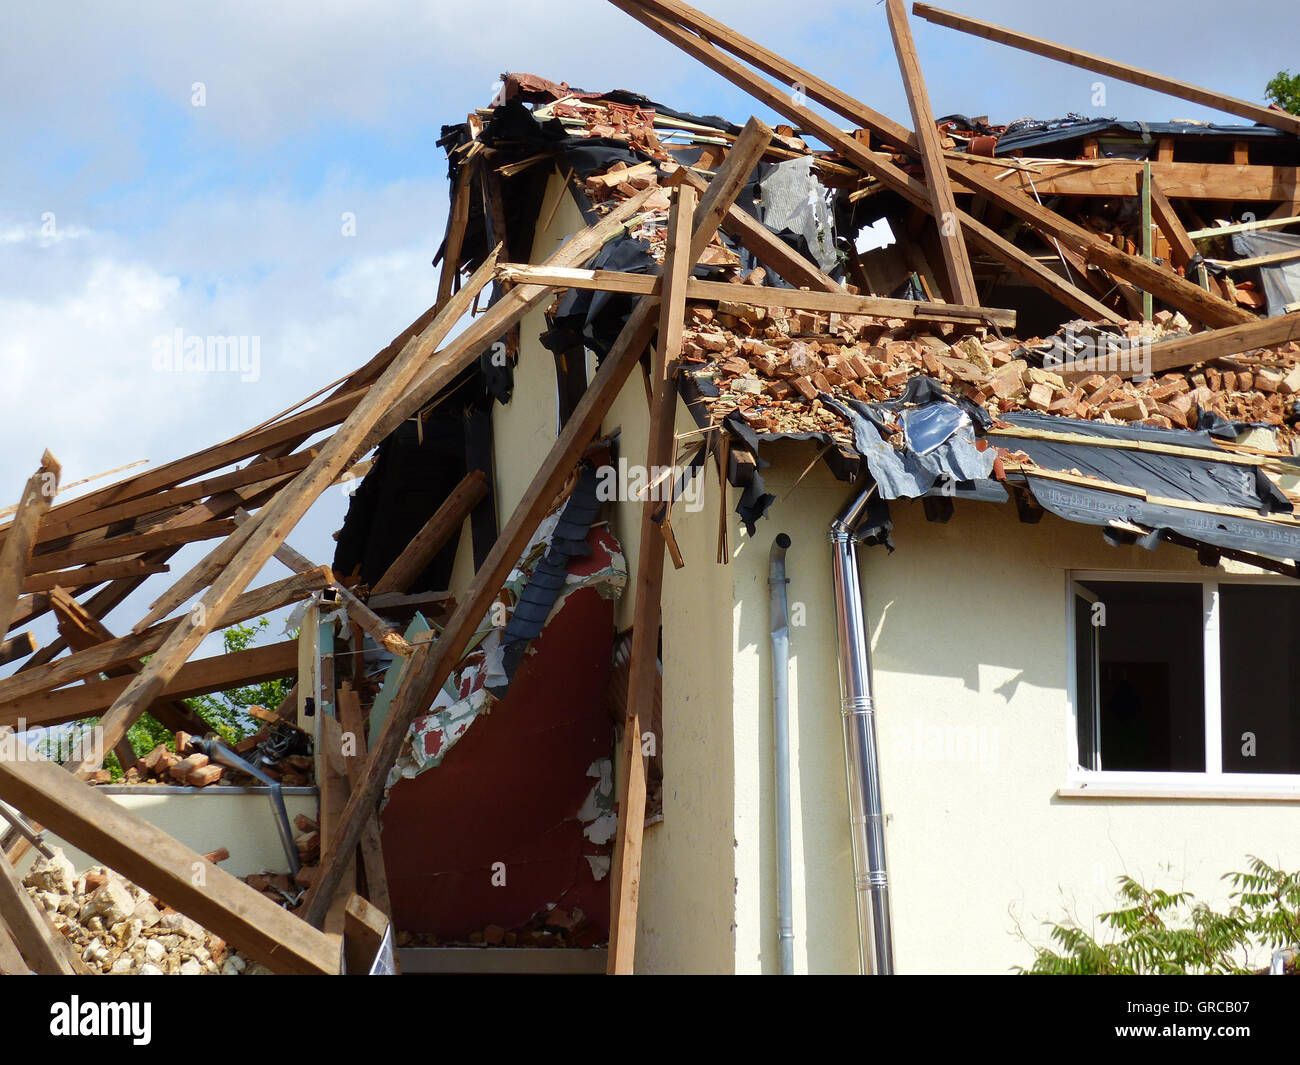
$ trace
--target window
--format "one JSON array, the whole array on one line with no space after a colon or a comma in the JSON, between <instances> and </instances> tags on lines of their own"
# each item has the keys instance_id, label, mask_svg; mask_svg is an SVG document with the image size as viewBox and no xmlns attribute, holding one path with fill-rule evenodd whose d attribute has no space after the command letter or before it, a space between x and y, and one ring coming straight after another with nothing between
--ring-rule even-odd
<instances>
[{"instance_id":1,"label":"window","mask_svg":"<svg viewBox=\"0 0 1300 1065\"><path fill-rule=\"evenodd\" d=\"M1300 788L1300 585L1253 579L1198 581L1182 576L1138 577L1104 574L1075 574L1069 585L1076 783L1221 784L1247 788L1264 785Z\"/></svg>"}]
</instances>

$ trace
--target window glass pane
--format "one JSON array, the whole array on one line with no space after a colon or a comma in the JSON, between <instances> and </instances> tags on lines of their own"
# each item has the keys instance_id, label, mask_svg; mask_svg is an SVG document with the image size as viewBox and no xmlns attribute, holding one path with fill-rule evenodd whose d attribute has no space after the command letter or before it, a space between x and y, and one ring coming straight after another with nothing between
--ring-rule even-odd
<instances>
[{"instance_id":1,"label":"window glass pane","mask_svg":"<svg viewBox=\"0 0 1300 1065\"><path fill-rule=\"evenodd\" d=\"M1220 590L1221 699L1223 723L1223 768L1225 772L1300 773L1300 692L1297 687L1300 676L1296 663L1300 637L1300 587L1221 583Z\"/></svg>"},{"instance_id":2,"label":"window glass pane","mask_svg":"<svg viewBox=\"0 0 1300 1065\"><path fill-rule=\"evenodd\" d=\"M1136 771L1205 772L1203 630L1202 589L1200 584L1121 582L1081 582L1098 597L1103 609L1099 634L1100 768L1104 771Z\"/></svg>"}]
</instances>

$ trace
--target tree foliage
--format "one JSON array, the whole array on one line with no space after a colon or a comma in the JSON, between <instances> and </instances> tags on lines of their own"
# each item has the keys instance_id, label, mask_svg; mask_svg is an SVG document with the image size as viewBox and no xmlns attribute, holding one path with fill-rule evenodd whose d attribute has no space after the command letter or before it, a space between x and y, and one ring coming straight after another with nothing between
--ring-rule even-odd
<instances>
[{"instance_id":1,"label":"tree foliage","mask_svg":"<svg viewBox=\"0 0 1300 1065\"><path fill-rule=\"evenodd\" d=\"M1292 75L1286 71L1280 71L1267 83L1266 90L1267 99L1271 102L1294 114L1300 114L1300 74Z\"/></svg>"},{"instance_id":2,"label":"tree foliage","mask_svg":"<svg viewBox=\"0 0 1300 1065\"><path fill-rule=\"evenodd\" d=\"M1119 900L1126 905L1098 917L1111 934L1100 940L1073 924L1051 924L1049 934L1053 947L1037 947L1034 964L1020 971L1032 974L1119 975L1181 974L1185 975L1244 974L1254 972L1251 959L1263 949L1273 950L1300 942L1300 873L1288 873L1251 856L1248 872L1231 872L1222 877L1233 885L1227 912L1218 912L1186 891L1172 893L1144 886L1128 876L1119 878Z\"/></svg>"},{"instance_id":3,"label":"tree foliage","mask_svg":"<svg viewBox=\"0 0 1300 1065\"><path fill-rule=\"evenodd\" d=\"M247 713L247 707L254 705L275 708L293 686L290 679L282 678L212 694L198 696L185 700L227 744L232 744L260 728ZM170 750L175 750L174 734L150 715L145 713L128 731L128 738L137 754L143 755L162 743ZM259 635L269 627L270 621L264 617L252 623L231 625L222 632L223 651L228 654L245 650L252 646ZM112 772L115 781L125 773L115 754L109 752L102 763Z\"/></svg>"}]
</instances>

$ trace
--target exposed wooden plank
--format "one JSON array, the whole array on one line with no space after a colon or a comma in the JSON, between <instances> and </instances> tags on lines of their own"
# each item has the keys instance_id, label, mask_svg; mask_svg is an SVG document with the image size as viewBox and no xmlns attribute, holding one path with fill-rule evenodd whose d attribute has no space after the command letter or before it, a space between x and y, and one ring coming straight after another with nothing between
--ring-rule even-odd
<instances>
[{"instance_id":1,"label":"exposed wooden plank","mask_svg":"<svg viewBox=\"0 0 1300 1065\"><path fill-rule=\"evenodd\" d=\"M381 834L378 817L372 814L366 821L358 847L365 880L365 894L368 900L385 914L391 916L392 909L382 848ZM350 740L346 762L350 788L357 789L363 780L367 754L366 732L358 693L345 685L338 695L339 721L345 740Z\"/></svg>"},{"instance_id":2,"label":"exposed wooden plank","mask_svg":"<svg viewBox=\"0 0 1300 1065\"><path fill-rule=\"evenodd\" d=\"M298 662L296 641L288 641L193 661L182 666L156 694L156 698L170 701L280 678L295 673ZM89 680L83 684L11 700L0 706L0 725L17 725L22 720L30 727L59 724L104 713L137 676ZM105 733L102 750L111 750L120 739L120 735Z\"/></svg>"},{"instance_id":3,"label":"exposed wooden plank","mask_svg":"<svg viewBox=\"0 0 1300 1065\"><path fill-rule=\"evenodd\" d=\"M0 640L0 665L4 665L33 653L38 649L39 643L31 632L23 632L11 638Z\"/></svg>"},{"instance_id":4,"label":"exposed wooden plank","mask_svg":"<svg viewBox=\"0 0 1300 1065\"><path fill-rule=\"evenodd\" d=\"M368 816L376 809L389 768L395 763L412 718L428 706L429 693L444 682L464 652L473 633L536 528L561 489L639 359L653 331L658 298L653 296L640 299L557 439L437 640L419 644L409 663L367 764L364 779L349 799L339 840L321 860L322 874L311 890L303 917L315 924L323 918L329 897L342 874L345 861L359 840ZM756 161L733 149L710 186L726 176L723 172L740 167L748 175ZM714 212L707 193L696 212ZM577 265L556 261L552 256L551 265Z\"/></svg>"},{"instance_id":5,"label":"exposed wooden plank","mask_svg":"<svg viewBox=\"0 0 1300 1065\"><path fill-rule=\"evenodd\" d=\"M797 288L828 292L845 293L845 288L792 248L745 211L733 203L721 223L721 228L733 237L766 268ZM707 188L704 179L687 168L681 167L670 176L668 184L689 182L701 193Z\"/></svg>"},{"instance_id":6,"label":"exposed wooden plank","mask_svg":"<svg viewBox=\"0 0 1300 1065\"><path fill-rule=\"evenodd\" d=\"M146 464L148 459L141 459L86 477L81 478L75 481L60 484L56 492L56 496L67 492L74 488L98 479ZM18 509L16 504L0 508L0 520L12 517Z\"/></svg>"},{"instance_id":7,"label":"exposed wooden plank","mask_svg":"<svg viewBox=\"0 0 1300 1065\"><path fill-rule=\"evenodd\" d=\"M58 620L59 631L73 651L87 651L115 640L114 634L81 604L62 589L56 587L50 594L52 606ZM179 699L163 704L154 704L153 715L174 731L181 730L202 736L208 731L209 724L186 703ZM103 669L106 676L127 676L139 672L143 667L137 659ZM128 768L137 760L124 746L119 753L123 770Z\"/></svg>"},{"instance_id":8,"label":"exposed wooden plank","mask_svg":"<svg viewBox=\"0 0 1300 1065\"><path fill-rule=\"evenodd\" d=\"M886 0L887 16L920 148L920 154L930 196L930 211L935 221L947 274L949 302L970 306L979 304L979 299L962 233L938 135L913 37L902 0Z\"/></svg>"},{"instance_id":9,"label":"exposed wooden plank","mask_svg":"<svg viewBox=\"0 0 1300 1065\"><path fill-rule=\"evenodd\" d=\"M66 940L53 926L48 916L27 893L12 865L0 854L0 924L12 934L14 942L33 971L38 975L73 975L76 971L70 957L71 948Z\"/></svg>"},{"instance_id":10,"label":"exposed wooden plank","mask_svg":"<svg viewBox=\"0 0 1300 1065\"><path fill-rule=\"evenodd\" d=\"M1107 243L1089 231L1003 183L989 178L968 162L949 157L949 168L988 199L1025 221L1046 237L1058 239L1079 251L1086 261L1130 282L1207 325L1222 326L1246 322L1255 318L1250 313L1201 289L1196 285L1138 256L1130 255Z\"/></svg>"},{"instance_id":11,"label":"exposed wooden plank","mask_svg":"<svg viewBox=\"0 0 1300 1065\"><path fill-rule=\"evenodd\" d=\"M919 150L920 144L913 132L825 82L810 71L800 68L729 27L711 18L704 13L676 0L643 0L642 5L699 33L721 48L743 59L769 75L791 84L800 84L808 98L826 106L875 134L883 141L901 148Z\"/></svg>"},{"instance_id":12,"label":"exposed wooden plank","mask_svg":"<svg viewBox=\"0 0 1300 1065\"><path fill-rule=\"evenodd\" d=\"M1198 252L1172 205L1153 172L1151 182L1148 187L1151 211L1156 223L1170 244L1172 260L1174 265L1185 269Z\"/></svg>"},{"instance_id":13,"label":"exposed wooden plank","mask_svg":"<svg viewBox=\"0 0 1300 1065\"><path fill-rule=\"evenodd\" d=\"M1001 327L1014 328L1016 312L1005 309L854 295L844 292L831 292L714 282L692 278L687 281L686 297L690 300L738 303L752 305L930 321L974 323L991 322ZM519 283L543 283L559 288L580 288L645 295L653 289L656 280L650 275L601 270L564 269L505 264L497 269L501 278Z\"/></svg>"},{"instance_id":14,"label":"exposed wooden plank","mask_svg":"<svg viewBox=\"0 0 1300 1065\"><path fill-rule=\"evenodd\" d=\"M870 151L818 114L793 102L791 96L753 74L721 53L707 42L628 0L610 0L613 4L749 93L766 105L785 116L917 206L929 209L929 194L925 186L909 176L885 158ZM1008 266L1074 311L1099 320L1124 321L1085 293L1076 289L996 233L964 212L958 211L959 219L974 243L1007 262ZM790 85L792 76L788 71L779 76ZM819 82L818 89L831 87Z\"/></svg>"},{"instance_id":15,"label":"exposed wooden plank","mask_svg":"<svg viewBox=\"0 0 1300 1065\"><path fill-rule=\"evenodd\" d=\"M330 399L288 419L259 431L246 434L57 506L53 508L60 520L89 513L173 487L194 477L214 471L288 443L290 450L313 433L340 423L357 403L363 392Z\"/></svg>"},{"instance_id":16,"label":"exposed wooden plank","mask_svg":"<svg viewBox=\"0 0 1300 1065\"><path fill-rule=\"evenodd\" d=\"M25 485L14 518L0 551L0 639L5 636L18 614L17 607L28 563L43 520L57 491L61 467L48 450L43 455L41 465Z\"/></svg>"},{"instance_id":17,"label":"exposed wooden plank","mask_svg":"<svg viewBox=\"0 0 1300 1065\"><path fill-rule=\"evenodd\" d=\"M551 290L541 286L517 286L499 299L483 314L474 320L455 340L455 353L450 347L429 365L401 397L375 424L360 448L361 454L377 445L405 420L424 408L450 384L479 353L497 341L520 321L524 315L551 298ZM584 266L607 241L623 233L627 222L640 212L641 206L656 190L651 186L620 203L594 226L571 237L546 261L550 266Z\"/></svg>"},{"instance_id":18,"label":"exposed wooden plank","mask_svg":"<svg viewBox=\"0 0 1300 1065\"><path fill-rule=\"evenodd\" d=\"M230 489L261 483L294 474L308 467L316 456L315 450L309 450L265 463L253 463L232 472L141 498L99 509L83 515L60 521L47 523L42 528L39 539L44 542L146 515L179 504L193 502Z\"/></svg>"},{"instance_id":19,"label":"exposed wooden plank","mask_svg":"<svg viewBox=\"0 0 1300 1065\"><path fill-rule=\"evenodd\" d=\"M1222 268L1235 271L1275 265L1300 259L1300 249L1289 249L1284 251L1276 252L1254 257L1234 260L1212 259L1207 261Z\"/></svg>"},{"instance_id":20,"label":"exposed wooden plank","mask_svg":"<svg viewBox=\"0 0 1300 1065\"><path fill-rule=\"evenodd\" d=\"M635 575L634 623L629 685L617 795L618 825L611 868L611 915L607 973L621 975L633 973L634 967L646 795L646 770L642 747L642 723L651 720L657 663L664 571L665 542L653 520L662 504L651 498L642 503L638 560ZM664 469L672 465L677 394L674 373L681 351L688 279L694 264L691 228L695 190L682 185L670 214L662 273L663 280L659 324L652 367L653 386L647 446L646 470Z\"/></svg>"},{"instance_id":21,"label":"exposed wooden plank","mask_svg":"<svg viewBox=\"0 0 1300 1065\"><path fill-rule=\"evenodd\" d=\"M236 530L214 548L151 603L148 612L133 625L133 632L140 633L166 617L188 600L210 584L230 563L256 529L256 519L237 525Z\"/></svg>"},{"instance_id":22,"label":"exposed wooden plank","mask_svg":"<svg viewBox=\"0 0 1300 1065\"><path fill-rule=\"evenodd\" d=\"M406 657L412 653L412 648L398 631L377 615L349 589L337 581L331 581L331 587L342 601L351 619L391 653ZM289 545L286 541L279 546L274 553L275 558L295 573L309 573L317 568L314 563ZM236 510L235 521L240 525L252 520L251 516L243 510Z\"/></svg>"},{"instance_id":23,"label":"exposed wooden plank","mask_svg":"<svg viewBox=\"0 0 1300 1065\"><path fill-rule=\"evenodd\" d=\"M338 832L339 820L345 806L350 788L346 762L342 749L342 732L339 721L333 714L327 712L319 714L319 735L317 780L319 792L318 820L321 852L325 851ZM342 933L344 923L343 910L356 887L356 862L354 857L347 867L321 929L331 933Z\"/></svg>"},{"instance_id":24,"label":"exposed wooden plank","mask_svg":"<svg viewBox=\"0 0 1300 1065\"><path fill-rule=\"evenodd\" d=\"M130 634L105 640L93 647L15 674L0 681L0 706L14 699L62 686L140 659L155 652L178 625L188 624L187 618L163 622L141 634ZM217 622L218 627L238 623L305 599L314 592L329 585L333 578L327 567L318 567L309 573L284 579L247 592L240 596ZM94 611L82 607L90 617Z\"/></svg>"},{"instance_id":25,"label":"exposed wooden plank","mask_svg":"<svg viewBox=\"0 0 1300 1065\"><path fill-rule=\"evenodd\" d=\"M443 249L443 259L436 302L440 307L451 297L455 280L458 276L463 243L469 218L472 187L471 177L474 165L461 166L452 203Z\"/></svg>"},{"instance_id":26,"label":"exposed wooden plank","mask_svg":"<svg viewBox=\"0 0 1300 1065\"><path fill-rule=\"evenodd\" d=\"M1257 348L1275 345L1300 339L1300 314L1293 313L1264 319L1257 319L1248 324L1200 333L1155 343L1150 348L1149 372L1154 374L1240 353ZM1134 371L1122 372L1121 376L1131 376Z\"/></svg>"},{"instance_id":27,"label":"exposed wooden plank","mask_svg":"<svg viewBox=\"0 0 1300 1065\"><path fill-rule=\"evenodd\" d=\"M22 587L25 594L47 591L55 587L85 587L123 578L141 577L168 572L170 568L166 563L146 562L141 558L96 563L75 569L38 573L25 577Z\"/></svg>"},{"instance_id":28,"label":"exposed wooden plank","mask_svg":"<svg viewBox=\"0 0 1300 1065\"><path fill-rule=\"evenodd\" d=\"M1200 229L1188 233L1189 237L1194 241L1230 235L1257 230L1265 230L1289 226L1300 222L1300 216L1285 216L1230 225Z\"/></svg>"},{"instance_id":29,"label":"exposed wooden plank","mask_svg":"<svg viewBox=\"0 0 1300 1065\"><path fill-rule=\"evenodd\" d=\"M316 930L186 846L19 743L14 737L7 737L6 756L0 758L0 798L157 897L275 972L294 974L330 974L339 972L339 941Z\"/></svg>"},{"instance_id":30,"label":"exposed wooden plank","mask_svg":"<svg viewBox=\"0 0 1300 1065\"><path fill-rule=\"evenodd\" d=\"M354 975L368 974L377 956L389 926L388 915L358 895L353 894L346 900L344 927L344 952L346 973Z\"/></svg>"},{"instance_id":31,"label":"exposed wooden plank","mask_svg":"<svg viewBox=\"0 0 1300 1065\"><path fill-rule=\"evenodd\" d=\"M449 541L460 531L465 519L477 504L486 496L488 489L486 474L481 470L471 470L458 484L376 582L371 591L372 595L394 592L405 592Z\"/></svg>"},{"instance_id":32,"label":"exposed wooden plank","mask_svg":"<svg viewBox=\"0 0 1300 1065\"><path fill-rule=\"evenodd\" d=\"M930 22L1038 55L1241 117L1294 134L1300 134L1300 117L1192 85L1133 66L982 21L915 2L912 13Z\"/></svg>"},{"instance_id":33,"label":"exposed wooden plank","mask_svg":"<svg viewBox=\"0 0 1300 1065\"><path fill-rule=\"evenodd\" d=\"M18 950L6 926L0 920L0 975L30 975L31 971Z\"/></svg>"},{"instance_id":34,"label":"exposed wooden plank","mask_svg":"<svg viewBox=\"0 0 1300 1065\"><path fill-rule=\"evenodd\" d=\"M40 573L109 560L120 559L165 547L181 546L227 535L236 527L232 521L224 519L187 526L155 529L142 533L116 537L81 547L34 554L28 568L28 573Z\"/></svg>"},{"instance_id":35,"label":"exposed wooden plank","mask_svg":"<svg viewBox=\"0 0 1300 1065\"><path fill-rule=\"evenodd\" d=\"M1151 162L1153 175L1168 197L1175 199L1258 202L1289 200L1300 188L1300 168L1293 166L1237 165L1187 162L1159 162ZM1034 160L1031 169L1017 168L1008 174L1007 157L964 156L964 160L989 177L1004 175L1001 180L1027 195L1054 196L1099 197L1132 195L1136 175L1142 171L1142 162L1124 159L1074 160Z\"/></svg>"}]
</instances>

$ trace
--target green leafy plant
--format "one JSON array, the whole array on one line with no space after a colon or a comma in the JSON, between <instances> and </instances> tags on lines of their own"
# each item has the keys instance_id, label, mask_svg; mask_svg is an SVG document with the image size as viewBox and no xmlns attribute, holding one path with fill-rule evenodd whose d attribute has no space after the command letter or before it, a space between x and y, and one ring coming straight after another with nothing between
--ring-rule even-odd
<instances>
[{"instance_id":1,"label":"green leafy plant","mask_svg":"<svg viewBox=\"0 0 1300 1065\"><path fill-rule=\"evenodd\" d=\"M1276 949L1300 942L1300 873L1287 873L1252 855L1247 872L1231 872L1222 877L1233 885L1227 912L1218 912L1186 891L1173 893L1146 887L1129 877L1120 877L1118 895L1123 907L1098 916L1111 933L1103 942L1074 924L1049 924L1051 947L1036 947L1034 963L1020 972L1048 975L1248 974L1255 971L1251 959L1263 948Z\"/></svg>"},{"instance_id":2,"label":"green leafy plant","mask_svg":"<svg viewBox=\"0 0 1300 1065\"><path fill-rule=\"evenodd\" d=\"M1267 83L1266 92L1267 99L1271 102L1294 114L1300 114L1300 74L1292 75L1286 71L1280 71Z\"/></svg>"},{"instance_id":3,"label":"green leafy plant","mask_svg":"<svg viewBox=\"0 0 1300 1065\"><path fill-rule=\"evenodd\" d=\"M260 728L247 713L248 706L258 705L274 709L292 688L292 681L286 677L212 694L198 696L185 700L225 742L232 744ZM128 738L137 754L143 755L162 743L171 751L175 748L174 734L150 715L145 713L128 731ZM222 632L223 651L228 654L247 650L271 623L263 616L255 622L230 626ZM102 763L112 774L113 781L121 779L125 773L115 753L109 752Z\"/></svg>"}]
</instances>

